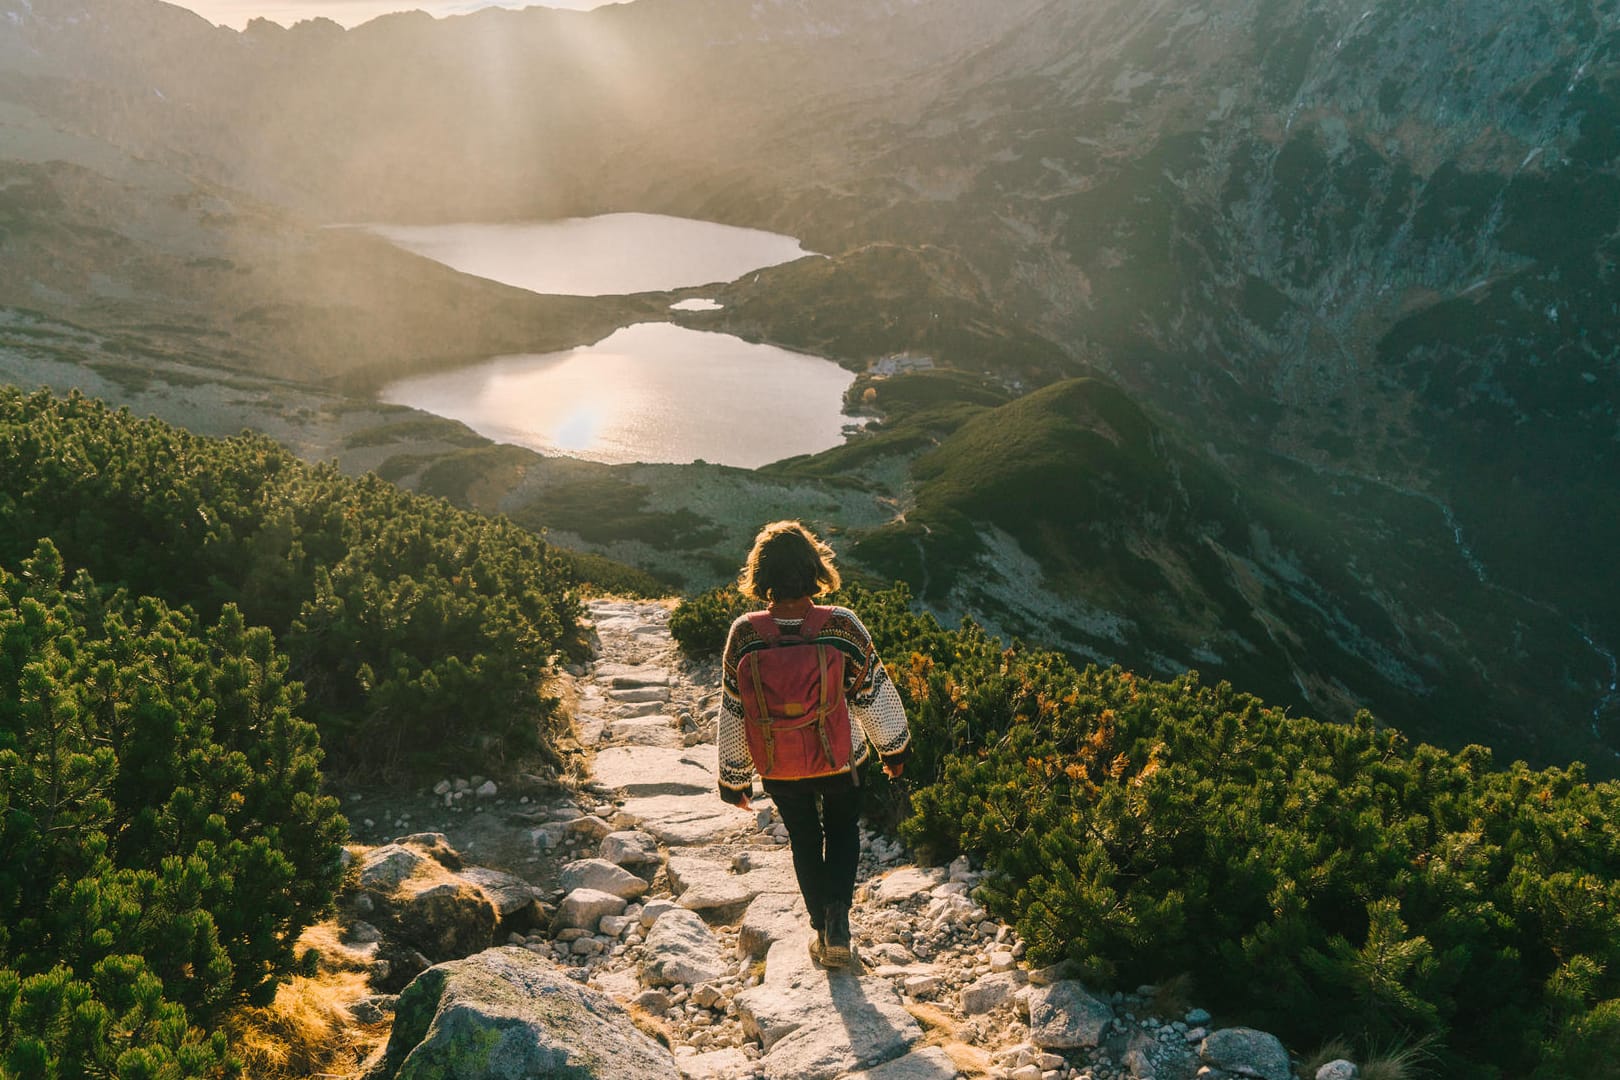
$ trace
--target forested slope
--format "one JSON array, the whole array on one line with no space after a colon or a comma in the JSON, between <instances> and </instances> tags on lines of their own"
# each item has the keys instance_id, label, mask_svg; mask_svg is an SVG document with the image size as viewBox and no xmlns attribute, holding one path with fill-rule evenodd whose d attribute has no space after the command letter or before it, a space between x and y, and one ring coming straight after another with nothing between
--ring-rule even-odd
<instances>
[{"instance_id":1,"label":"forested slope","mask_svg":"<svg viewBox=\"0 0 1620 1080\"><path fill-rule=\"evenodd\" d=\"M405 492L375 478L346 479L329 467L308 467L262 436L212 441L75 395L62 399L0 387L0 1080L100 1077L140 1080L238 1076L241 1068L219 1030L230 1009L266 1000L297 964L297 938L330 904L342 875L339 847L348 834L336 800L323 793L322 758L341 769L403 775L446 758L489 762L547 753L555 703L540 688L554 655L574 644L579 610L566 564L532 533Z\"/></svg>"},{"instance_id":2,"label":"forested slope","mask_svg":"<svg viewBox=\"0 0 1620 1080\"><path fill-rule=\"evenodd\" d=\"M1612 1076L1620 1053L1620 786L1588 782L1582 766L1542 770L1498 765L1484 746L1452 752L1414 743L1365 714L1349 725L1293 717L1227 685L1203 686L1194 672L1170 681L1149 680L1117 667L1078 669L1058 654L1000 642L969 623L954 631L912 611L907 592L850 590L843 598L865 619L907 706L914 737L910 799L891 806L907 839L930 860L970 853L989 871L984 899L1030 943L1033 963L1069 960L1102 985L1133 985L1190 975L1195 993L1229 1003L1233 1014L1300 1043L1342 1033L1364 1052L1417 1047L1438 1076L1555 1078ZM733 591L689 599L672 619L672 632L690 653L715 651L741 602Z\"/></svg>"},{"instance_id":3,"label":"forested slope","mask_svg":"<svg viewBox=\"0 0 1620 1080\"><path fill-rule=\"evenodd\" d=\"M309 467L268 439L247 434L230 440L207 439L76 396L61 400L0 387L0 565L13 565L45 536L54 540L68 566L212 617L227 603L238 605L246 621L272 629L309 696L307 712L320 727L324 747L337 767L411 765L410 755L489 754L539 747L538 734L553 708L537 691L547 662L577 634L577 607L567 566L534 533L401 490L374 477L346 478L329 466Z\"/></svg>"}]
</instances>

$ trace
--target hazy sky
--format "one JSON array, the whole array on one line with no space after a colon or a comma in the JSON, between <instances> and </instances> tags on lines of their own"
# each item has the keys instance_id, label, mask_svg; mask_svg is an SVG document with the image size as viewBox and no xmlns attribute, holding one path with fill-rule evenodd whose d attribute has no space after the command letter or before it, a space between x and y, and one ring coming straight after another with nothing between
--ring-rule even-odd
<instances>
[{"instance_id":1,"label":"hazy sky","mask_svg":"<svg viewBox=\"0 0 1620 1080\"><path fill-rule=\"evenodd\" d=\"M586 10L605 5L613 0L550 0L537 6L532 0L362 0L190 0L172 0L198 13L211 22L241 29L251 18L262 17L285 26L307 19L325 17L349 28L390 12L422 10L439 17L460 14L491 6L514 8L533 6Z\"/></svg>"}]
</instances>

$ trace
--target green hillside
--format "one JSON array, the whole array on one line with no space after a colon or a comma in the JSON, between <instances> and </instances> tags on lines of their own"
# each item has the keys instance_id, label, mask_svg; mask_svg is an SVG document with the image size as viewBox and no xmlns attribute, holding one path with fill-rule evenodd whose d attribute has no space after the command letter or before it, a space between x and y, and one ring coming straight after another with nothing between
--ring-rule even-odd
<instances>
[{"instance_id":1,"label":"green hillside","mask_svg":"<svg viewBox=\"0 0 1620 1080\"><path fill-rule=\"evenodd\" d=\"M1117 662L1167 678L1192 669L1279 702L1348 722L1362 707L1425 739L1457 748L1485 734L1503 753L1545 763L1583 757L1603 776L1614 772L1614 756L1594 738L1589 718L1609 675L1605 659L1556 611L1483 581L1442 512L1419 492L1324 475L1278 457L1214 458L1145 412L1115 385L1092 379L1068 379L998 405L940 371L929 375L924 405L902 377L877 383L880 403L896 400L895 412L864 439L795 466L801 472L885 448L910 459L905 511L888 525L856 534L849 556L884 580L904 579L935 610L979 612L1004 630L1102 664Z\"/></svg>"},{"instance_id":2,"label":"green hillside","mask_svg":"<svg viewBox=\"0 0 1620 1080\"><path fill-rule=\"evenodd\" d=\"M1190 980L1191 992L1222 1002L1226 1021L1251 1023L1301 1043L1339 1032L1363 1053L1420 1046L1435 1075L1548 1080L1610 1076L1620 1047L1620 785L1588 782L1584 769L1501 768L1483 746L1448 751L1414 743L1363 714L1347 725L1298 717L1224 684L1208 685L1189 675L1161 682L1118 668L1077 667L1053 651L1006 645L969 623L954 631L914 611L907 591L851 589L838 597L862 615L906 706L913 736L908 799L885 809L902 817L901 833L929 860L969 853L988 871L981 897L1030 943L1032 964L1070 961L1079 975L1107 986ZM699 656L719 648L736 605L715 592L684 601L670 624L682 647ZM895 797L873 767L872 791Z\"/></svg>"},{"instance_id":3,"label":"green hillside","mask_svg":"<svg viewBox=\"0 0 1620 1080\"><path fill-rule=\"evenodd\" d=\"M54 542L69 568L214 618L228 603L273 632L308 694L306 712L318 725L332 767L411 771L471 755L476 760L541 750L555 704L538 691L553 656L579 645L572 567L529 531L407 492L373 476L351 480L329 466L310 467L265 437L208 439L74 395L64 399L0 387L0 565L15 565L44 537Z\"/></svg>"}]
</instances>

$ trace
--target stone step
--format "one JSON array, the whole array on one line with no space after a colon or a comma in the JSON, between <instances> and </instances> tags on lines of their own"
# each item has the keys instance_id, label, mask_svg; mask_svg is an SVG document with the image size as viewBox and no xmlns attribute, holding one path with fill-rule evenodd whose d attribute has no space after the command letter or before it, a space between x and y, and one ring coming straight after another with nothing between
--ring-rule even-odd
<instances>
[{"instance_id":1,"label":"stone step","mask_svg":"<svg viewBox=\"0 0 1620 1080\"><path fill-rule=\"evenodd\" d=\"M636 718L616 720L607 725L605 737L616 742L633 745L669 748L679 748L683 746L682 735L672 717L661 713Z\"/></svg>"},{"instance_id":2,"label":"stone step","mask_svg":"<svg viewBox=\"0 0 1620 1080\"><path fill-rule=\"evenodd\" d=\"M808 957L809 933L780 940L768 950L764 983L741 992L734 1000L746 1031L760 1040L765 1052L760 1063L768 1080L833 1080L854 1070L904 1056L920 1043L924 1033L915 1018L907 1011L897 991L886 980L861 976L857 971L823 970Z\"/></svg>"},{"instance_id":3,"label":"stone step","mask_svg":"<svg viewBox=\"0 0 1620 1080\"><path fill-rule=\"evenodd\" d=\"M758 834L755 814L727 805L713 791L700 795L656 795L627 798L621 808L621 813L639 823L639 827L670 847L712 844L735 836Z\"/></svg>"},{"instance_id":4,"label":"stone step","mask_svg":"<svg viewBox=\"0 0 1620 1080\"><path fill-rule=\"evenodd\" d=\"M690 750L655 746L612 746L598 752L593 767L594 779L603 787L622 790L633 796L707 794L716 805L725 806L718 796L717 783L718 762L712 749L705 753L703 747L695 747Z\"/></svg>"},{"instance_id":5,"label":"stone step","mask_svg":"<svg viewBox=\"0 0 1620 1080\"><path fill-rule=\"evenodd\" d=\"M627 665L615 663L599 663L593 673L596 683L613 688L666 687L672 682L668 669L649 664L637 665Z\"/></svg>"}]
</instances>

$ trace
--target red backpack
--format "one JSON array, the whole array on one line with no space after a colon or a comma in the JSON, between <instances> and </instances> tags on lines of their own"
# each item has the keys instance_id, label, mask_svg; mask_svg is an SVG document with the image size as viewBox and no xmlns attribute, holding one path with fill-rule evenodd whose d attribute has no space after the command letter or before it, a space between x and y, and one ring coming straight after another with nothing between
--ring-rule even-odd
<instances>
[{"instance_id":1,"label":"red backpack","mask_svg":"<svg viewBox=\"0 0 1620 1080\"><path fill-rule=\"evenodd\" d=\"M765 779L796 780L847 772L852 758L851 724L844 692L845 655L837 646L818 643L815 638L833 611L829 606L812 606L796 633L785 634L768 612L752 612L747 617L767 647L748 652L738 661L738 680L747 743L757 771Z\"/></svg>"}]
</instances>

